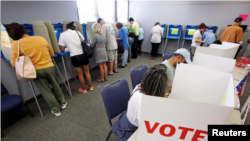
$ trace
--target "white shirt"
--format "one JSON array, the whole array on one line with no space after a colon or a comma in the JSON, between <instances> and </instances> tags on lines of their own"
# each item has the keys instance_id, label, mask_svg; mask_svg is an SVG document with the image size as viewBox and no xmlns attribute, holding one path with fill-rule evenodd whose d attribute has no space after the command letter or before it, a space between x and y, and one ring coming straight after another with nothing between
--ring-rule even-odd
<instances>
[{"instance_id":1,"label":"white shirt","mask_svg":"<svg viewBox=\"0 0 250 141\"><path fill-rule=\"evenodd\" d=\"M127 113L127 117L130 123L137 127L139 126L139 122L140 116L141 107L142 97L143 93L140 93L140 90L136 90L138 89L138 85L134 88L133 94L128 103Z\"/></svg>"},{"instance_id":2,"label":"white shirt","mask_svg":"<svg viewBox=\"0 0 250 141\"><path fill-rule=\"evenodd\" d=\"M80 34L78 35L75 30L68 29L68 30L60 34L59 41L59 45L62 46L67 46L68 49L70 53L71 58L73 56L79 55L84 53L83 52L80 39L79 36L80 35L83 39L84 41L84 38L82 34L78 31L76 31Z\"/></svg>"},{"instance_id":3,"label":"white shirt","mask_svg":"<svg viewBox=\"0 0 250 141\"><path fill-rule=\"evenodd\" d=\"M191 46L194 47L200 46L201 43L196 43L195 40L198 36L199 39L197 40L201 40L202 36L199 30L196 30L193 36L192 42Z\"/></svg>"},{"instance_id":4,"label":"white shirt","mask_svg":"<svg viewBox=\"0 0 250 141\"><path fill-rule=\"evenodd\" d=\"M160 64L163 64L167 66L167 73L169 76L171 80L170 81L172 85L173 83L173 81L175 73L176 68L172 66L172 64L167 60L164 61Z\"/></svg>"},{"instance_id":5,"label":"white shirt","mask_svg":"<svg viewBox=\"0 0 250 141\"><path fill-rule=\"evenodd\" d=\"M161 40L163 33L162 27L159 25L157 25L153 27L151 31L151 36L152 34L151 41L153 43L160 43L161 41Z\"/></svg>"}]
</instances>

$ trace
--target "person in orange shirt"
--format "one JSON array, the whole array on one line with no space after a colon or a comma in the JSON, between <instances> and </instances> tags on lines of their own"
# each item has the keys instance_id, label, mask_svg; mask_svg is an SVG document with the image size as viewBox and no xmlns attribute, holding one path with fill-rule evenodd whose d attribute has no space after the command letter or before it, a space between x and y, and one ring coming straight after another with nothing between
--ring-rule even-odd
<instances>
[{"instance_id":1,"label":"person in orange shirt","mask_svg":"<svg viewBox=\"0 0 250 141\"><path fill-rule=\"evenodd\" d=\"M244 37L243 29L240 26L242 22L242 18L241 17L237 17L234 22L232 26L227 27L223 32L220 37L221 42L239 43Z\"/></svg>"},{"instance_id":2,"label":"person in orange shirt","mask_svg":"<svg viewBox=\"0 0 250 141\"><path fill-rule=\"evenodd\" d=\"M11 51L11 64L14 68L15 66L15 62L18 56L18 41L19 43L21 48L19 54L29 56L36 70L37 76L35 80L35 82L42 94L44 98L50 106L52 114L59 116L61 115L60 109L65 109L67 104L66 99L65 101L64 95L57 81L57 72L51 59L54 55L54 53L49 43L43 37L37 36L31 36L27 35L27 32L25 28L21 25L17 23L12 23L6 26L6 28L8 33L11 38L15 40L12 44ZM53 86L54 92L54 94L51 90L49 83Z\"/></svg>"}]
</instances>

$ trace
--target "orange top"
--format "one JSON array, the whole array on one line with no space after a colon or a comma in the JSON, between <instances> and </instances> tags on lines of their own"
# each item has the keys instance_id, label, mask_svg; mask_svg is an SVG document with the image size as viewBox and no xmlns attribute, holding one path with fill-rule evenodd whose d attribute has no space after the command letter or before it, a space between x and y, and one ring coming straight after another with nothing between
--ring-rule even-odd
<instances>
[{"instance_id":1,"label":"orange top","mask_svg":"<svg viewBox=\"0 0 250 141\"><path fill-rule=\"evenodd\" d=\"M51 67L54 66L53 61L52 63L51 57L54 56L54 53L51 47L47 41L43 37L37 36L28 36L30 37L26 37L19 40L20 44L26 55L27 56L29 56L34 65L36 70L38 70ZM15 41L12 43L11 52L11 65L14 66L18 55L18 43L19 42ZM19 49L20 55L20 56L24 55L21 49Z\"/></svg>"},{"instance_id":2,"label":"orange top","mask_svg":"<svg viewBox=\"0 0 250 141\"><path fill-rule=\"evenodd\" d=\"M233 26L230 26L225 29L220 37L221 42L226 42L237 43L241 41L244 37L243 29L240 27L236 25L231 25Z\"/></svg>"}]
</instances>

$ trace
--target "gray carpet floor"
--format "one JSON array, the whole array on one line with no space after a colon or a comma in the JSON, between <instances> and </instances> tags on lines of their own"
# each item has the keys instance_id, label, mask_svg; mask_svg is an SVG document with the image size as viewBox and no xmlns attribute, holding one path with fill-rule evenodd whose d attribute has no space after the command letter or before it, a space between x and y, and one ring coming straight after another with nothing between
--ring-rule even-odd
<instances>
[{"instance_id":1,"label":"gray carpet floor","mask_svg":"<svg viewBox=\"0 0 250 141\"><path fill-rule=\"evenodd\" d=\"M34 101L28 105L32 111L35 115L35 117L30 116L25 109L19 110L18 113L19 116L13 116L14 120L11 124L2 129L6 136L1 138L4 141L105 141L107 135L111 129L108 120L102 98L101 94L101 90L103 86L110 83L123 78L127 80L129 84L130 90L132 92L132 87L130 75L130 70L135 67L143 65L151 66L151 65L162 62L162 57L158 55L158 60L151 60L148 58L148 54L143 54L136 59L132 59L131 63L128 63L127 67L118 69L119 73L108 77L108 81L104 83L99 83L94 80L99 78L99 68L94 68L91 72L92 79L94 87L94 91L89 91L85 94L79 93L78 89L80 86L79 80L73 81L70 83L73 95L73 98L70 97L65 88L63 88L64 93L68 103L66 110L62 110L62 116L56 117L51 114L49 107L45 100L41 97L39 98L39 102L45 117L41 117ZM241 99L241 103L242 105L249 95L249 82ZM119 139L116 135L112 134L109 141L118 141ZM250 124L249 115L245 124ZM112 121L116 121L118 117L117 117Z\"/></svg>"}]
</instances>

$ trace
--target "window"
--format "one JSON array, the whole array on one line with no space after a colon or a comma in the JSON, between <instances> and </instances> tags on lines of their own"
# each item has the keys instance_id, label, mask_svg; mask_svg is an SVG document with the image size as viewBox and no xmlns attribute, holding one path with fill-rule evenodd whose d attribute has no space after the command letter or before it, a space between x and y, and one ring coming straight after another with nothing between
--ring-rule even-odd
<instances>
[{"instance_id":1,"label":"window","mask_svg":"<svg viewBox=\"0 0 250 141\"><path fill-rule=\"evenodd\" d=\"M128 22L128 0L117 0L117 13L118 21L121 22Z\"/></svg>"},{"instance_id":2,"label":"window","mask_svg":"<svg viewBox=\"0 0 250 141\"><path fill-rule=\"evenodd\" d=\"M106 22L115 22L115 1L113 0L98 0L98 11L99 17L103 18Z\"/></svg>"},{"instance_id":3,"label":"window","mask_svg":"<svg viewBox=\"0 0 250 141\"><path fill-rule=\"evenodd\" d=\"M92 21L96 21L97 19L96 8L95 4L96 6L96 1L94 0L76 0L78 8L78 11L80 23L86 23Z\"/></svg>"}]
</instances>

